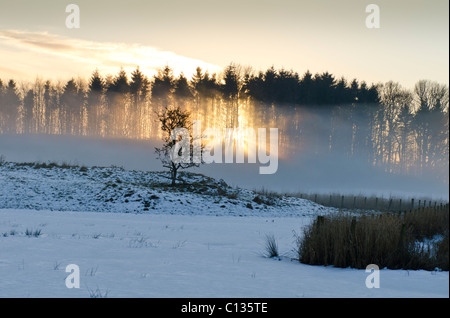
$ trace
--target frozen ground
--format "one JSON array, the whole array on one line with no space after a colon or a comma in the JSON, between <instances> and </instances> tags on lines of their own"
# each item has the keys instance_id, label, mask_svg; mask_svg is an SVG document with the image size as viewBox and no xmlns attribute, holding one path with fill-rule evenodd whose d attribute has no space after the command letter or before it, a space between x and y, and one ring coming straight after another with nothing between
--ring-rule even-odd
<instances>
[{"instance_id":1,"label":"frozen ground","mask_svg":"<svg viewBox=\"0 0 450 318\"><path fill-rule=\"evenodd\" d=\"M368 274L363 270L303 265L294 259L295 237L317 214L335 212L302 199L264 196L248 191L229 187L224 183L199 175L184 175L184 179L194 186L171 191L163 184L167 181L161 173L127 171L117 168L79 168L42 167L7 163L0 167L0 297L90 297L94 296L121 297L293 297L449 297L449 272L380 270L380 289L368 289L365 284ZM68 289L65 284L66 268L71 263L80 267L80 289ZM264 257L265 235L274 235L278 243L281 257L277 259Z\"/></svg>"},{"instance_id":2,"label":"frozen ground","mask_svg":"<svg viewBox=\"0 0 450 318\"><path fill-rule=\"evenodd\" d=\"M365 285L367 274L364 270L344 269L329 267L304 265L292 259L294 243L293 230L298 231L311 220L307 217L242 217L194 215L164 215L112 213L92 213L16 210L1 210L0 233L8 235L0 238L0 297L91 297L97 290L102 296L116 297L301 297L449 297L449 272L380 270L380 289L368 289ZM77 264L80 269L80 289L67 289L65 283L66 274L65 269L68 264ZM277 240L282 258L278 260L264 257L265 234L273 234ZM26 236L26 230L32 231L41 230L40 237Z\"/></svg>"}]
</instances>

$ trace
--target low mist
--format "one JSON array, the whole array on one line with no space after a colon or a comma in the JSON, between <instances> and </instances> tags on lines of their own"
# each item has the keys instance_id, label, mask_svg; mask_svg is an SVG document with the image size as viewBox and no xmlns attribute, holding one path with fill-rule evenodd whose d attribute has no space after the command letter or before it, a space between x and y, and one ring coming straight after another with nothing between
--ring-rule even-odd
<instances>
[{"instance_id":1,"label":"low mist","mask_svg":"<svg viewBox=\"0 0 450 318\"><path fill-rule=\"evenodd\" d=\"M260 164L206 164L198 168L189 169L190 172L202 173L212 177L224 179L229 185L253 189L263 189L272 191L294 193L298 192L309 193L343 193L407 197L414 196L425 196L430 198L448 200L449 187L448 182L442 181L434 177L389 174L378 167L371 166L363 161L355 158L350 159L335 153L327 155L310 153L306 151L300 151L290 158L280 158L277 172L272 175L259 175ZM164 170L161 164L156 158L153 147L160 145L158 141L78 137L72 136L44 135L8 135L2 134L0 138L0 155L4 156L6 161L19 162L52 162L91 166L118 166L130 170L159 171Z\"/></svg>"}]
</instances>

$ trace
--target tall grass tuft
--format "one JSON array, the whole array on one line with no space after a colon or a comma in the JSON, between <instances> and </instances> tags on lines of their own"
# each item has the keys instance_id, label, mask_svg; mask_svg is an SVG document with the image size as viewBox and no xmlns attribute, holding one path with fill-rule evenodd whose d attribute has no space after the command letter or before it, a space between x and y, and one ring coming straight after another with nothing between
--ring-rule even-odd
<instances>
[{"instance_id":1,"label":"tall grass tuft","mask_svg":"<svg viewBox=\"0 0 450 318\"><path fill-rule=\"evenodd\" d=\"M26 229L25 234L26 236L30 237L34 236L32 237L39 237L42 233L41 234L41 229L37 229L33 231L34 230L28 229Z\"/></svg>"},{"instance_id":2,"label":"tall grass tuft","mask_svg":"<svg viewBox=\"0 0 450 318\"><path fill-rule=\"evenodd\" d=\"M275 235L266 235L265 239L265 256L269 258L278 257L279 257L278 245L274 236Z\"/></svg>"}]
</instances>

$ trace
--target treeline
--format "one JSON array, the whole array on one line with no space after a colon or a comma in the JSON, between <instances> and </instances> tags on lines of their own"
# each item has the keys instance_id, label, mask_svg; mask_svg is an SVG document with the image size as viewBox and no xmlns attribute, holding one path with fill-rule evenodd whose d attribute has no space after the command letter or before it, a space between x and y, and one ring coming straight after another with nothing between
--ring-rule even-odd
<instances>
[{"instance_id":1,"label":"treeline","mask_svg":"<svg viewBox=\"0 0 450 318\"><path fill-rule=\"evenodd\" d=\"M337 153L364 159L368 164L382 166L390 172L399 172L419 174L432 170L448 174L448 87L431 81L419 81L412 91L402 88L400 84L393 82L375 85L356 80L338 79L328 72L314 75L308 71L301 76L293 71L270 68L264 72L257 72L239 65L231 64L220 74L211 74L198 67L192 77L188 78L182 74L175 76L169 66L162 67L154 77L148 78L137 68L129 75L122 69L114 76L103 76L96 70L88 80L74 78L66 82L52 82L38 79L32 84L19 84L12 80L0 83L0 133L34 133L136 138L149 138L158 137L160 133L155 113L164 106L179 104L191 110L196 119L201 119L204 126L229 127L277 127L281 129L280 151L298 147L316 153Z\"/></svg>"},{"instance_id":2,"label":"treeline","mask_svg":"<svg viewBox=\"0 0 450 318\"><path fill-rule=\"evenodd\" d=\"M360 83L355 79L349 83L343 78L335 80L334 75L327 73L313 75L308 71L302 77L292 71L270 69L257 74L238 65L230 64L220 76L203 71L198 67L192 79L187 79L182 73L176 78L169 66L164 67L150 80L137 68L129 77L123 69L115 76L102 77L96 70L86 84L83 79L72 79L65 83L38 80L30 87L23 85L19 88L14 79L4 83L0 80L0 132L77 134L86 135L105 135L140 136L146 128L138 121L151 114L147 108L170 104L175 100L185 103L194 102L199 103L201 99L219 99L230 103L248 98L268 104L283 105L328 105L368 103L378 103L379 99L377 87L373 85L369 86L364 82Z\"/></svg>"}]
</instances>

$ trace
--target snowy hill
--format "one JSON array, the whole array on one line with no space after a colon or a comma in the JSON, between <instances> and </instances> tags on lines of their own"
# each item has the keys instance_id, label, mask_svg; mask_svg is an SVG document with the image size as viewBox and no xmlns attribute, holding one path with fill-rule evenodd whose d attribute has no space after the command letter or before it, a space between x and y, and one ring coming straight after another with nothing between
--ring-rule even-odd
<instances>
[{"instance_id":1,"label":"snowy hill","mask_svg":"<svg viewBox=\"0 0 450 318\"><path fill-rule=\"evenodd\" d=\"M323 211L324 207L299 198L260 194L249 190L229 187L223 180L216 180L199 174L181 173L182 182L175 188L170 187L166 172L157 172L129 171L116 167L99 168L95 167L91 168L49 164L28 164L6 163L0 167L0 208L69 211L119 212L124 213L158 213L212 215L298 216L311 215Z\"/></svg>"}]
</instances>

